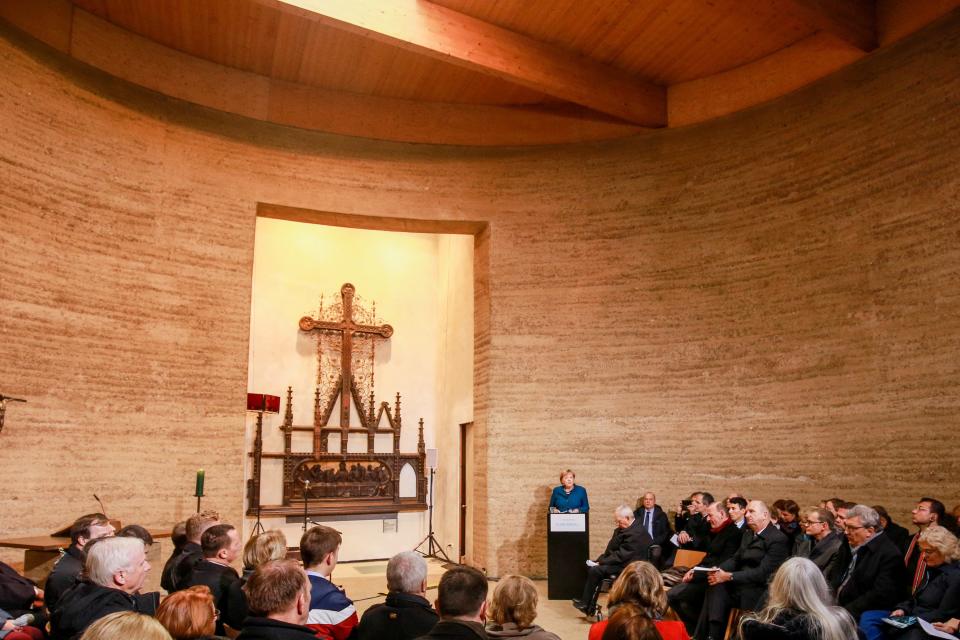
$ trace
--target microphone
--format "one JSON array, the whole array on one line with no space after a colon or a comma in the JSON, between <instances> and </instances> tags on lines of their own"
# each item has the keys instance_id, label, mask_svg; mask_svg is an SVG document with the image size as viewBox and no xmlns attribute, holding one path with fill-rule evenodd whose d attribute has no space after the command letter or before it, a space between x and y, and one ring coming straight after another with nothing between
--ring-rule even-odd
<instances>
[{"instance_id":1,"label":"microphone","mask_svg":"<svg viewBox=\"0 0 960 640\"><path fill-rule=\"evenodd\" d=\"M103 514L106 515L106 510L100 498L95 494L93 494L93 496L100 506Z\"/></svg>"}]
</instances>

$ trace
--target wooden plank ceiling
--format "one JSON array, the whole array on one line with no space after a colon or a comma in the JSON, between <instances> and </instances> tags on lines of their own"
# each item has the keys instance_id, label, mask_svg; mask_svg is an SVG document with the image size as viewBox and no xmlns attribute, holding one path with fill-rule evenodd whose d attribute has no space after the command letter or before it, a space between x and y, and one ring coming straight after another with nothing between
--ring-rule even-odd
<instances>
[{"instance_id":1,"label":"wooden plank ceiling","mask_svg":"<svg viewBox=\"0 0 960 640\"><path fill-rule=\"evenodd\" d=\"M71 5L119 28L192 57L279 82L285 94L290 94L289 84L300 86L302 95L336 92L379 100L396 100L479 108L536 109L559 113L581 113L585 121L618 123L619 133L693 122L775 97L868 54L885 40L876 25L895 32L889 18L905 0L487 0L72 0ZM719 96L725 87L751 87L751 74L761 74L762 90L755 96ZM930 20L960 4L960 0L931 0ZM717 110L700 104L688 110L682 101L702 102L707 88L721 98ZM806 67L801 79L775 78L778 67L788 71Z\"/></svg>"}]
</instances>

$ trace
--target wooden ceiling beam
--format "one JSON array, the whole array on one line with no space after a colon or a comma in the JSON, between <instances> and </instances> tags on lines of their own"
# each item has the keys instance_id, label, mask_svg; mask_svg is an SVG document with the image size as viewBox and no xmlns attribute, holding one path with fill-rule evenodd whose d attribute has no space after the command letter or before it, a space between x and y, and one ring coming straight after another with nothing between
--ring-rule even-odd
<instances>
[{"instance_id":1,"label":"wooden ceiling beam","mask_svg":"<svg viewBox=\"0 0 960 640\"><path fill-rule=\"evenodd\" d=\"M878 46L876 12L874 0L785 0L786 10L792 13L810 26L832 34L866 52L872 51Z\"/></svg>"},{"instance_id":2,"label":"wooden ceiling beam","mask_svg":"<svg viewBox=\"0 0 960 640\"><path fill-rule=\"evenodd\" d=\"M582 57L528 37L423 0L256 0L262 4L293 12L321 23L516 83L554 97L647 127L666 126L666 89L617 69Z\"/></svg>"}]
</instances>

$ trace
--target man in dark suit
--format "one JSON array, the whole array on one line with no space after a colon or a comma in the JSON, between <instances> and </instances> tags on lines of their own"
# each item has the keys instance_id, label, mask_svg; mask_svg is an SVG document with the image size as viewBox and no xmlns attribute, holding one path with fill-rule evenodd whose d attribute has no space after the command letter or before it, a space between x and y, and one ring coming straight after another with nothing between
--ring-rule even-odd
<instances>
[{"instance_id":1,"label":"man in dark suit","mask_svg":"<svg viewBox=\"0 0 960 640\"><path fill-rule=\"evenodd\" d=\"M486 577L478 569L464 565L452 568L443 574L439 582L436 608L439 613L440 620L427 635L421 636L421 640L487 640L484 624L486 617L487 604L486 600L488 588Z\"/></svg>"},{"instance_id":2,"label":"man in dark suit","mask_svg":"<svg viewBox=\"0 0 960 640\"><path fill-rule=\"evenodd\" d=\"M185 521L186 542L173 553L164 566L161 578L161 586L170 593L185 587L190 574L195 566L203 560L203 553L201 545L202 534L211 527L220 523L220 516L218 512L208 509L193 515Z\"/></svg>"},{"instance_id":3,"label":"man in dark suit","mask_svg":"<svg viewBox=\"0 0 960 640\"><path fill-rule=\"evenodd\" d=\"M45 604L52 613L57 607L60 596L68 591L79 582L79 578L83 568L85 558L83 549L87 543L93 540L114 535L115 529L103 513L93 513L82 516L74 521L70 529L71 544L58 560L49 576L45 585Z\"/></svg>"},{"instance_id":4,"label":"man in dark suit","mask_svg":"<svg viewBox=\"0 0 960 640\"><path fill-rule=\"evenodd\" d=\"M897 547L879 528L879 516L875 510L865 505L856 505L847 511L844 525L851 552L851 558L839 581L835 582L838 604L846 609L857 621L864 611L875 609L892 610L906 592L905 585L905 569L902 555Z\"/></svg>"},{"instance_id":5,"label":"man in dark suit","mask_svg":"<svg viewBox=\"0 0 960 640\"><path fill-rule=\"evenodd\" d=\"M745 611L755 610L764 596L769 580L789 555L788 541L786 536L771 524L769 509L761 500L749 501L745 515L748 528L743 534L740 545L734 556L722 563L708 575L708 586L705 602L695 637L699 640L721 640L730 608L735 607Z\"/></svg>"},{"instance_id":6,"label":"man in dark suit","mask_svg":"<svg viewBox=\"0 0 960 640\"><path fill-rule=\"evenodd\" d=\"M743 533L732 520L723 504L718 501L711 504L707 510L707 518L711 526L711 532L705 556L698 566L704 568L716 567L734 555L740 546ZM682 582L671 588L667 594L669 604L685 624L689 632L693 631L700 613L707 584L707 576L705 572L691 569L683 576Z\"/></svg>"},{"instance_id":7,"label":"man in dark suit","mask_svg":"<svg viewBox=\"0 0 960 640\"><path fill-rule=\"evenodd\" d=\"M831 584L846 567L842 565L840 549L844 541L835 530L835 521L832 513L826 509L812 507L803 512L801 525L805 534L795 540L793 551L794 556L807 558L814 562L824 575L827 582Z\"/></svg>"},{"instance_id":8,"label":"man in dark suit","mask_svg":"<svg viewBox=\"0 0 960 640\"><path fill-rule=\"evenodd\" d=\"M216 635L227 636L225 624L235 630L240 630L248 613L247 602L241 587L240 577L231 565L240 556L242 545L239 534L233 526L228 524L217 524L206 530L201 537L203 560L196 564L183 585L185 587L204 585L208 587L213 595L215 604L220 613L216 623Z\"/></svg>"},{"instance_id":9,"label":"man in dark suit","mask_svg":"<svg viewBox=\"0 0 960 640\"><path fill-rule=\"evenodd\" d=\"M672 534L669 519L664 511L656 502L656 495L652 492L648 492L643 495L641 503L634 512L634 516L651 537L654 545L664 546Z\"/></svg>"},{"instance_id":10,"label":"man in dark suit","mask_svg":"<svg viewBox=\"0 0 960 640\"><path fill-rule=\"evenodd\" d=\"M905 552L911 537L909 531L904 527L894 522L885 507L875 504L872 508L877 511L880 517L880 524L883 531L899 548Z\"/></svg>"},{"instance_id":11,"label":"man in dark suit","mask_svg":"<svg viewBox=\"0 0 960 640\"><path fill-rule=\"evenodd\" d=\"M603 579L620 573L626 565L635 560L646 560L653 540L634 515L633 510L627 505L622 504L614 511L616 528L604 552L594 561L587 561L589 568L582 598L573 600L573 605L579 610L588 615L592 615L596 606L597 589Z\"/></svg>"},{"instance_id":12,"label":"man in dark suit","mask_svg":"<svg viewBox=\"0 0 960 640\"><path fill-rule=\"evenodd\" d=\"M683 530L676 533L680 548L701 551L705 550L709 539L710 525L706 518L706 510L714 501L712 494L704 491L692 493L690 498L692 514L687 521Z\"/></svg>"}]
</instances>

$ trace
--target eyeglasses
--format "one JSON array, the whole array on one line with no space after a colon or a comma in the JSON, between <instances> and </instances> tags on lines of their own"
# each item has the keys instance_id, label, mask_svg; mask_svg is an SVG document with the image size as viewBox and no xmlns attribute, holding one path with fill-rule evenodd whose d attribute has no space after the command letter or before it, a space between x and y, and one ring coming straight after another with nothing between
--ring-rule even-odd
<instances>
[{"instance_id":1,"label":"eyeglasses","mask_svg":"<svg viewBox=\"0 0 960 640\"><path fill-rule=\"evenodd\" d=\"M815 521L803 520L802 522L801 520L801 525L805 526L809 526L823 524L825 524L819 521Z\"/></svg>"},{"instance_id":2,"label":"eyeglasses","mask_svg":"<svg viewBox=\"0 0 960 640\"><path fill-rule=\"evenodd\" d=\"M868 528L865 526L856 526L848 524L844 526L845 531L850 532L856 531L856 530Z\"/></svg>"}]
</instances>

